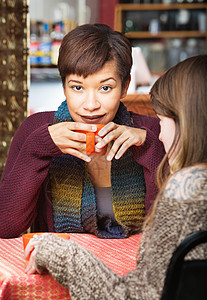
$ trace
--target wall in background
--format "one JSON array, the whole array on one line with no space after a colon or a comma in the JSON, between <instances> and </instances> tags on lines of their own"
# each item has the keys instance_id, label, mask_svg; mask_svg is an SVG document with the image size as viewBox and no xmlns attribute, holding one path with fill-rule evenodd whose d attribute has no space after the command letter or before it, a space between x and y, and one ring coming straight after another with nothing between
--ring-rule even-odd
<instances>
[{"instance_id":1,"label":"wall in background","mask_svg":"<svg viewBox=\"0 0 207 300\"><path fill-rule=\"evenodd\" d=\"M99 0L43 0L30 0L30 19L39 21L46 20L53 22L59 21L61 20L57 20L59 11L62 7L62 13L68 18L77 21L78 24L83 22L86 23L95 23L99 21Z\"/></svg>"},{"instance_id":2,"label":"wall in background","mask_svg":"<svg viewBox=\"0 0 207 300\"><path fill-rule=\"evenodd\" d=\"M119 2L119 0L99 0L100 4L99 2L99 22L105 24L109 25L112 28L114 28L114 21L115 7Z\"/></svg>"}]
</instances>

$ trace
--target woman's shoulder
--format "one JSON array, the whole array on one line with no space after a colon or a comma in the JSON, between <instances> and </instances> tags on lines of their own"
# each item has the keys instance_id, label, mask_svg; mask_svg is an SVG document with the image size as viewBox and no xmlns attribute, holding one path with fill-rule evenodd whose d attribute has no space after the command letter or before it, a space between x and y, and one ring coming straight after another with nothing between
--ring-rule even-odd
<instances>
[{"instance_id":1,"label":"woman's shoulder","mask_svg":"<svg viewBox=\"0 0 207 300\"><path fill-rule=\"evenodd\" d=\"M160 127L158 118L152 116L142 115L137 113L131 112L131 116L133 120L134 126L136 128L141 128L148 129L155 133L158 137L160 131Z\"/></svg>"},{"instance_id":2,"label":"woman's shoulder","mask_svg":"<svg viewBox=\"0 0 207 300\"><path fill-rule=\"evenodd\" d=\"M52 111L46 111L42 112L38 112L31 115L26 118L25 121L26 123L35 122L33 121L40 123L48 123L52 122L52 121L54 117L54 113L56 112Z\"/></svg>"},{"instance_id":3,"label":"woman's shoulder","mask_svg":"<svg viewBox=\"0 0 207 300\"><path fill-rule=\"evenodd\" d=\"M46 112L41 112L35 113L27 117L22 123L17 130L15 134L15 140L17 140L17 139L22 142L30 133L37 129L46 124L52 124L54 116L54 111L48 111Z\"/></svg>"},{"instance_id":4,"label":"woman's shoulder","mask_svg":"<svg viewBox=\"0 0 207 300\"><path fill-rule=\"evenodd\" d=\"M184 168L173 175L168 182L166 186L164 191L163 196L170 198L181 200L206 199L207 199L207 168L203 166L192 166L194 167L190 167Z\"/></svg>"},{"instance_id":5,"label":"woman's shoulder","mask_svg":"<svg viewBox=\"0 0 207 300\"><path fill-rule=\"evenodd\" d=\"M53 122L54 115L54 111L46 111L44 112L38 112L31 115L26 118L21 125L19 129L22 130L32 130L32 131L41 126L45 124L49 124Z\"/></svg>"},{"instance_id":6,"label":"woman's shoulder","mask_svg":"<svg viewBox=\"0 0 207 300\"><path fill-rule=\"evenodd\" d=\"M149 124L153 124L155 123L159 124L159 119L157 117L146 115L144 115L137 113L131 111L131 115L133 119L134 122L137 123Z\"/></svg>"}]
</instances>

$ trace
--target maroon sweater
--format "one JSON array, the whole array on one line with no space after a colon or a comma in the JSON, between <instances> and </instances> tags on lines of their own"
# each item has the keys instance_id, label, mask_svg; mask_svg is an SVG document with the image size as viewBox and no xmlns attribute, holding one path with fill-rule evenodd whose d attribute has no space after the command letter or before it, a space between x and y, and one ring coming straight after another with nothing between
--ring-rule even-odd
<instances>
[{"instance_id":1,"label":"maroon sweater","mask_svg":"<svg viewBox=\"0 0 207 300\"><path fill-rule=\"evenodd\" d=\"M13 139L10 149L7 161L2 177L0 188L0 238L12 238L17 237L32 225L34 231L54 231L49 176L49 169L52 158L63 154L53 141L47 127L53 123L54 112L41 112L30 116L24 121L17 131ZM143 166L146 186L145 208L147 213L156 195L157 191L155 176L157 167L161 160L164 154L164 149L162 143L158 140L159 130L159 123L156 118L144 116L132 113L135 128L142 128L147 130L147 135L144 144L138 147L134 146L130 148L136 161Z\"/></svg>"}]
</instances>

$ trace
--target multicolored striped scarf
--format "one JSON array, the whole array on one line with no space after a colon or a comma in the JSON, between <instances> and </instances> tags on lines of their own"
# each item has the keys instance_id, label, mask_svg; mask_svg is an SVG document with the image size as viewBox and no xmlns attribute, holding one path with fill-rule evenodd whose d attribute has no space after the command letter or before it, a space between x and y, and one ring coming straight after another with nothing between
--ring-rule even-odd
<instances>
[{"instance_id":1,"label":"multicolored striped scarf","mask_svg":"<svg viewBox=\"0 0 207 300\"><path fill-rule=\"evenodd\" d=\"M109 217L99 217L97 213L96 199L93 185L87 170L87 163L71 155L66 154L53 158L50 167L50 173L53 213L54 227L56 232L87 232L92 233L101 238L123 238L140 231L145 213L145 183L143 169L134 159L130 150L127 150L123 156L117 160L113 158L111 168L111 188L113 209L116 221L116 225ZM119 125L133 126L131 115L121 101L119 108L113 121ZM53 124L66 121L73 121L68 109L66 100L64 101L55 113Z\"/></svg>"}]
</instances>

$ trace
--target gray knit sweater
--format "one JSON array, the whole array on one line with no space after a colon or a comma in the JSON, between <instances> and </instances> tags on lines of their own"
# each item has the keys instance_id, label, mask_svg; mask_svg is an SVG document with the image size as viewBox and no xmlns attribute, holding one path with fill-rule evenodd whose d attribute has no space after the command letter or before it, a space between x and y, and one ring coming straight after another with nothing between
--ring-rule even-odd
<instances>
[{"instance_id":1,"label":"gray knit sweater","mask_svg":"<svg viewBox=\"0 0 207 300\"><path fill-rule=\"evenodd\" d=\"M185 236L198 230L207 230L207 170L197 167L190 167L182 170L174 175L169 181L164 192L162 197L157 205L156 212L152 225L145 230L139 250L137 265L137 269L129 273L123 277L114 273L101 261L94 255L74 242L69 240L65 240L57 237L52 234L47 235L40 243L38 249L36 259L36 264L40 270L48 270L56 280L69 289L72 299L83 300L89 299L108 300L114 300L139 299L148 300L159 299L162 292L166 270L171 256L176 247ZM188 259L197 258L203 258L207 259L207 249L206 245L199 246L188 255Z\"/></svg>"}]
</instances>

